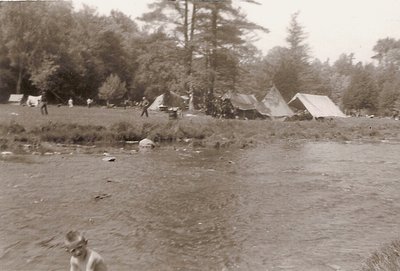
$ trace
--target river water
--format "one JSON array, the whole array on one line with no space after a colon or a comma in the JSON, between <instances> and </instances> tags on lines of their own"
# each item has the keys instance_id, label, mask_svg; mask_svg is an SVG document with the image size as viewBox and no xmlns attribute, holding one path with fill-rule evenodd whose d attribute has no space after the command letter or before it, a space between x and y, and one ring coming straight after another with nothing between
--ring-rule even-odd
<instances>
[{"instance_id":1,"label":"river water","mask_svg":"<svg viewBox=\"0 0 400 271\"><path fill-rule=\"evenodd\" d=\"M1 190L0 195L1 220L0 259L1 270L68 270L68 256L62 249L63 234L72 228L86 232L90 245L104 257L111 270L322 270L357 270L368 255L385 244L399 238L400 208L400 144L385 143L285 142L244 150L197 150L169 147L163 147L151 152L130 154L119 151L111 152L116 158L116 162L104 162L101 155L78 153L43 156L29 156L19 159L3 159L0 163Z\"/></svg>"}]
</instances>

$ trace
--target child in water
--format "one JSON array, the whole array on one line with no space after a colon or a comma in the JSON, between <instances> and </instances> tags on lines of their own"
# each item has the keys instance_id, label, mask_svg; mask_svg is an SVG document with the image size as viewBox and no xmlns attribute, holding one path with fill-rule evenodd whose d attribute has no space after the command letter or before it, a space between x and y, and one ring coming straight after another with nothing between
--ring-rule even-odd
<instances>
[{"instance_id":1,"label":"child in water","mask_svg":"<svg viewBox=\"0 0 400 271\"><path fill-rule=\"evenodd\" d=\"M71 254L70 265L70 271L107 271L107 268L102 257L96 252L88 248L87 245L88 242L82 234L76 231L71 231L66 234L65 239L65 244L67 251Z\"/></svg>"}]
</instances>

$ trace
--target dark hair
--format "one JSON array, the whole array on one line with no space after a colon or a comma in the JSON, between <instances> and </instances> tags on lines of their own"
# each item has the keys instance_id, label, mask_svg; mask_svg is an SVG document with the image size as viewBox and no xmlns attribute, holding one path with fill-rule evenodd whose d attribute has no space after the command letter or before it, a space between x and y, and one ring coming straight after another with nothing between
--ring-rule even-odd
<instances>
[{"instance_id":1,"label":"dark hair","mask_svg":"<svg viewBox=\"0 0 400 271\"><path fill-rule=\"evenodd\" d=\"M86 239L84 237L80 232L76 231L69 231L66 235L65 237L66 241L71 242L79 241L84 240Z\"/></svg>"}]
</instances>

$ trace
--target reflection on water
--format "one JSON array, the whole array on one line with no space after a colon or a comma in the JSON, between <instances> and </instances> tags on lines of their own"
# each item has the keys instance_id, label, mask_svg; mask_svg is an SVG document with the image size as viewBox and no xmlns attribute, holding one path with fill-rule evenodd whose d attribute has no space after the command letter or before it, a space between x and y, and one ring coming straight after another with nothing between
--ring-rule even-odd
<instances>
[{"instance_id":1,"label":"reflection on water","mask_svg":"<svg viewBox=\"0 0 400 271\"><path fill-rule=\"evenodd\" d=\"M233 152L211 152L171 155L164 177L165 186L149 197L150 214L161 226L158 230L159 238L163 240L163 260L174 270L258 270L278 270L285 268L296 270L308 270L313 267L326 268L333 265L355 268L359 266L364 256L366 244L381 244L380 233L375 233L375 227L388 227L381 221L376 224L369 216L376 217L380 215L379 200L386 197L393 199L399 197L396 190L382 189L382 185L393 183L400 172L398 157L400 147L396 145L378 144L359 145L331 143L286 144L282 145L272 145L261 149L241 150ZM392 216L390 205L387 211ZM394 226L394 232L400 231ZM372 235L366 237L368 231Z\"/></svg>"},{"instance_id":2,"label":"reflection on water","mask_svg":"<svg viewBox=\"0 0 400 271\"><path fill-rule=\"evenodd\" d=\"M154 264L154 270L219 270L234 267L240 256L242 238L236 234L238 227L231 219L235 214L239 204L240 187L236 179L233 162L225 158L223 153L213 152L200 152L202 153L179 151L165 151L161 155L153 153L145 157L148 161L161 158L168 163L161 162L157 164L157 171L147 176L153 183L152 191L144 196L145 210L151 222L151 231L147 231L156 244L150 256L160 264Z\"/></svg>"},{"instance_id":3,"label":"reflection on water","mask_svg":"<svg viewBox=\"0 0 400 271\"><path fill-rule=\"evenodd\" d=\"M384 243L399 237L400 206L399 161L400 145L382 144L303 143L289 142L244 150L190 150L165 147L149 153L116 156L116 162L98 164L99 157L82 155L59 158L66 170L61 173L55 171L47 175L41 167L52 166L57 157L50 158L42 157L42 162L26 168L25 174L36 174L40 169L40 178L35 179L38 190L24 184L23 174L18 180L27 198L44 198L42 211L31 210L33 219L40 218L39 232L59 227L64 231L70 226L62 224L63 218L73 218L76 224L87 229L96 242L95 247L104 254L113 270L331 270L339 265L344 270L356 270L370 253ZM4 193L0 199L3 206L18 206L20 198ZM95 196L106 191L111 197L97 201L85 199L85 195ZM28 225L21 229L31 234L36 225L22 218L18 220ZM3 242L16 243L10 228L7 236L3 235ZM46 179L59 185L47 196L43 191L53 188ZM43 258L37 258L36 267L48 267ZM11 166L2 168L4 173L15 171ZM10 220L14 217L10 214L2 217ZM52 213L52 220L46 218L47 213ZM0 261L13 261L5 256ZM78 217L74 212L75 208L81 212ZM3 228L12 227L4 221Z\"/></svg>"},{"instance_id":4,"label":"reflection on water","mask_svg":"<svg viewBox=\"0 0 400 271\"><path fill-rule=\"evenodd\" d=\"M387 144L365 145L330 143L286 143L282 145L271 145L258 149L231 151L204 151L199 153L188 151L166 151L145 156L149 163L157 161L157 172L147 172L146 178L152 178L152 190L144 198L147 214L152 221L149 230L156 243L150 255L160 263L153 269L184 270L250 270L279 270L283 269L306 270L317 267L317 271L332 265L355 268L360 265L367 252L366 245L377 245L381 243L382 228L376 234L375 227L388 227L382 220L375 226L373 217L377 217L379 212L379 201L386 197L399 198L396 190L382 190L382 185L393 184L400 170L398 158L400 146ZM393 226L393 233L388 241L400 230ZM387 211L391 216L393 211L389 205ZM371 236L364 236L369 232Z\"/></svg>"}]
</instances>

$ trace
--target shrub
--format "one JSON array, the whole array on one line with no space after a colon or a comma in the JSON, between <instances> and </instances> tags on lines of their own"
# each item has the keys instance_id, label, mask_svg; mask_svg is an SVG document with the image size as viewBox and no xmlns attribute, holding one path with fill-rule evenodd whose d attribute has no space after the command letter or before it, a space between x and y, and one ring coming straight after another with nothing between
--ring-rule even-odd
<instances>
[{"instance_id":1,"label":"shrub","mask_svg":"<svg viewBox=\"0 0 400 271\"><path fill-rule=\"evenodd\" d=\"M127 122L118 122L110 127L110 131L109 135L113 140L120 141L130 141L139 140L143 138L143 136L140 130L140 128L138 128Z\"/></svg>"},{"instance_id":2,"label":"shrub","mask_svg":"<svg viewBox=\"0 0 400 271\"><path fill-rule=\"evenodd\" d=\"M0 131L2 131L8 134L17 134L25 132L25 128L21 125L17 123L13 123L13 122L8 125L0 125Z\"/></svg>"},{"instance_id":3,"label":"shrub","mask_svg":"<svg viewBox=\"0 0 400 271\"><path fill-rule=\"evenodd\" d=\"M120 78L116 75L114 74L109 75L106 80L100 88L99 91L98 95L100 99L105 100L119 99L123 98L126 93L127 93L126 84L125 82L121 82Z\"/></svg>"}]
</instances>

